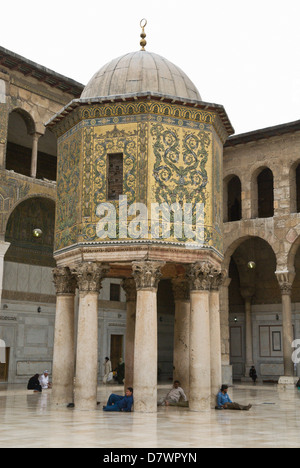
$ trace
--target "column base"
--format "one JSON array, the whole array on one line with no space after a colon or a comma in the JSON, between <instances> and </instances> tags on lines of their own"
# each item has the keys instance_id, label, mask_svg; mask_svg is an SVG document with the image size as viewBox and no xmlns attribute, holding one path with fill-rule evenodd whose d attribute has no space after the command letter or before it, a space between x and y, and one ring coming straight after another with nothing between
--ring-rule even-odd
<instances>
[{"instance_id":1,"label":"column base","mask_svg":"<svg viewBox=\"0 0 300 468\"><path fill-rule=\"evenodd\" d=\"M279 378L278 385L284 385L291 386L295 386L299 379L298 377L288 376L283 376Z\"/></svg>"}]
</instances>

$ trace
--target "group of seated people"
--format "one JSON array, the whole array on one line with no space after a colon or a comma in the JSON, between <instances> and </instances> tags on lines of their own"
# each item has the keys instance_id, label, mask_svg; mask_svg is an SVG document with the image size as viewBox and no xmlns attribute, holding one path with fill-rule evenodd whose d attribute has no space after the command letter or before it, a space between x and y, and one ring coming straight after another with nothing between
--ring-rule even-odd
<instances>
[{"instance_id":1,"label":"group of seated people","mask_svg":"<svg viewBox=\"0 0 300 468\"><path fill-rule=\"evenodd\" d=\"M131 412L134 403L133 394L133 387L128 387L125 392L125 396L111 394L106 405L102 408L105 412ZM175 380L172 389L168 392L166 396L158 401L158 406L167 406L188 407L189 403L184 391L180 385L180 381ZM233 410L248 411L253 407L250 405L246 406L232 402L228 394L229 387L223 384L217 396L217 403L216 410ZM51 383L49 383L49 373L46 369L42 375L36 374L29 380L27 389L36 392L42 392L43 389L47 389L52 387Z\"/></svg>"},{"instance_id":2,"label":"group of seated people","mask_svg":"<svg viewBox=\"0 0 300 468\"><path fill-rule=\"evenodd\" d=\"M119 395L114 394L110 395L107 405L103 407L103 411L127 412L131 412L134 401L133 398L133 390L130 386L127 390L124 397ZM184 391L180 386L180 382L176 380L173 385L173 388L169 391L165 397L158 401L158 406L169 406L188 407L189 405L187 398ZM252 405L245 406L231 401L228 394L229 387L223 384L217 396L217 405L214 409L221 410L230 410L249 411L252 407Z\"/></svg>"},{"instance_id":3,"label":"group of seated people","mask_svg":"<svg viewBox=\"0 0 300 468\"><path fill-rule=\"evenodd\" d=\"M35 392L41 393L43 389L44 389L52 388L52 384L49 381L49 371L47 370L46 369L42 375L36 374L29 380L27 387L28 390L32 390Z\"/></svg>"}]
</instances>

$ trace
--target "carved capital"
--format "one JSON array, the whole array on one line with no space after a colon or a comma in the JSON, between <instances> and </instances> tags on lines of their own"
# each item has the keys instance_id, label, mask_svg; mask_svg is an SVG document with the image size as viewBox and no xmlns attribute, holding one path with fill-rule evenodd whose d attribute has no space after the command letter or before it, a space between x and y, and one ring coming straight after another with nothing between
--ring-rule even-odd
<instances>
[{"instance_id":1,"label":"carved capital","mask_svg":"<svg viewBox=\"0 0 300 468\"><path fill-rule=\"evenodd\" d=\"M137 298L136 282L135 281L133 278L127 278L122 281L121 285L125 292L127 302L136 302Z\"/></svg>"},{"instance_id":2,"label":"carved capital","mask_svg":"<svg viewBox=\"0 0 300 468\"><path fill-rule=\"evenodd\" d=\"M208 291L211 289L212 281L215 276L217 271L215 267L211 262L207 261L199 262L192 265L187 272L187 276L190 282L190 286L192 291L204 291L204 290Z\"/></svg>"},{"instance_id":3,"label":"carved capital","mask_svg":"<svg viewBox=\"0 0 300 468\"><path fill-rule=\"evenodd\" d=\"M152 261L142 261L140 262L133 262L132 266L133 268L133 276L135 280L137 290L150 288L157 289L160 280L162 275L161 270L164 265L164 262Z\"/></svg>"},{"instance_id":4,"label":"carved capital","mask_svg":"<svg viewBox=\"0 0 300 468\"><path fill-rule=\"evenodd\" d=\"M99 293L102 287L102 281L106 274L109 269L108 265L92 262L83 262L78 265L72 269L72 273L76 276L79 289L80 292L97 292Z\"/></svg>"},{"instance_id":5,"label":"carved capital","mask_svg":"<svg viewBox=\"0 0 300 468\"><path fill-rule=\"evenodd\" d=\"M279 285L281 292L282 295L291 295L292 291L292 288L295 277L295 273L294 272L284 271L278 271L274 274L276 274Z\"/></svg>"},{"instance_id":6,"label":"carved capital","mask_svg":"<svg viewBox=\"0 0 300 468\"><path fill-rule=\"evenodd\" d=\"M211 290L214 291L219 291L221 287L225 284L225 282L228 277L228 272L225 270L220 271L216 269L214 269L214 270L212 273L213 276L211 282Z\"/></svg>"},{"instance_id":7,"label":"carved capital","mask_svg":"<svg viewBox=\"0 0 300 468\"><path fill-rule=\"evenodd\" d=\"M177 277L179 278L173 278L172 281L172 287L175 301L189 301L190 299L190 285L188 281L184 278Z\"/></svg>"},{"instance_id":8,"label":"carved capital","mask_svg":"<svg viewBox=\"0 0 300 468\"><path fill-rule=\"evenodd\" d=\"M57 295L70 294L74 294L75 296L76 285L77 287L76 278L72 274L69 268L65 267L58 267L53 269L53 281L55 285Z\"/></svg>"}]
</instances>

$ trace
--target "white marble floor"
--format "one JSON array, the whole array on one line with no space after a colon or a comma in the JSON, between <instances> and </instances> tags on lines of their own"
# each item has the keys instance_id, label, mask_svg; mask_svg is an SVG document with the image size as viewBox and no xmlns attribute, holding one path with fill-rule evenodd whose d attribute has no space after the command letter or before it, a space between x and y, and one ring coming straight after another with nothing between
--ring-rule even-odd
<instances>
[{"instance_id":1,"label":"white marble floor","mask_svg":"<svg viewBox=\"0 0 300 468\"><path fill-rule=\"evenodd\" d=\"M300 447L300 392L295 388L281 389L276 386L264 386L253 387L246 385L236 386L229 391L232 400L244 404L253 403L253 409L249 412L212 411L207 413L195 413L183 408L159 408L158 414L114 413L103 413L102 406L111 392L122 393L122 388L114 386L106 387L100 385L98 397L101 404L96 411L80 411L64 408L56 409L51 404L51 391L45 391L42 395L26 391L21 385L0 385L0 448L90 448L179 448L186 449L206 447L225 448L243 448L250 447L273 448L293 448ZM164 395L169 387L161 385L159 389L159 396Z\"/></svg>"}]
</instances>

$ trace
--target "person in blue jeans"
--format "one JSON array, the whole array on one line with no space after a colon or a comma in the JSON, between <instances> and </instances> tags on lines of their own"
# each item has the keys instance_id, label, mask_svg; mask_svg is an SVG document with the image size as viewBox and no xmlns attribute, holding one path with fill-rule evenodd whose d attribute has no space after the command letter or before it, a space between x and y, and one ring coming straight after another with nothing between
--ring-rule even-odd
<instances>
[{"instance_id":1,"label":"person in blue jeans","mask_svg":"<svg viewBox=\"0 0 300 468\"><path fill-rule=\"evenodd\" d=\"M104 412L105 411L112 412L131 412L131 411L133 404L133 389L130 387L126 389L125 396L115 395L117 394L111 394L108 400L107 405L103 407Z\"/></svg>"}]
</instances>

